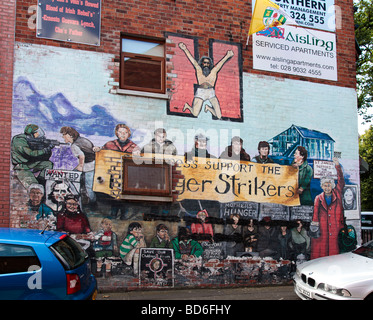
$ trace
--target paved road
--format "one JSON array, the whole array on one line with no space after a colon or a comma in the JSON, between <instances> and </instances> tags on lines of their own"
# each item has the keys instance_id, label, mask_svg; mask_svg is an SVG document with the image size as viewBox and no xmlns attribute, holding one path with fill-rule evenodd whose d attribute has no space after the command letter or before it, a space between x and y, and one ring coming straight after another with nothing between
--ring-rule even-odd
<instances>
[{"instance_id":1,"label":"paved road","mask_svg":"<svg viewBox=\"0 0 373 320\"><path fill-rule=\"evenodd\" d=\"M293 285L288 285L286 286L251 287L215 289L184 289L166 290L119 292L111 293L99 293L96 300L188 300L192 301L203 300L209 300L210 302L213 300L289 300L300 300L293 290Z\"/></svg>"}]
</instances>

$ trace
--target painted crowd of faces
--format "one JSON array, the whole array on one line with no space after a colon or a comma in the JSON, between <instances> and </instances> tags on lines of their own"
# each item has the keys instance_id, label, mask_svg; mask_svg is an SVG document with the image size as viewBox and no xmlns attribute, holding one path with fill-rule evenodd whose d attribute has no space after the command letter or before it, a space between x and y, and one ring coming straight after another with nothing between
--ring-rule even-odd
<instances>
[{"instance_id":1,"label":"painted crowd of faces","mask_svg":"<svg viewBox=\"0 0 373 320\"><path fill-rule=\"evenodd\" d=\"M29 212L34 218L30 220L28 227L41 228L48 226L52 229L67 232L73 236L97 261L97 270L102 273L101 266L105 265L106 271L111 272L112 265L123 265L124 259L120 252L121 245L128 235L133 233L136 241L132 250L136 251L132 259L131 267L136 271L138 267L133 265L140 247L146 247L146 243L152 236L161 238L166 234L168 238L168 248L177 251L181 248L175 248L175 242L171 239L179 239L178 234L169 234L170 227L159 232L155 230L153 235L142 235L142 211L143 207L134 205L132 218L126 215L131 204L122 205L113 200L101 222L99 230L92 230L88 217L97 210L97 203L91 203L87 191L85 182L54 178L56 179L46 180L44 184L31 184L28 188L28 202ZM186 251L179 258L185 261L201 257L206 246L201 244L212 243L219 244L220 258L243 256L257 256L264 257L269 256L275 259L308 260L310 256L311 239L308 233L309 223L300 220L292 221L259 221L252 219L244 219L239 215L233 215L226 219L209 222L208 211L206 216L202 218L201 210L190 213L188 219L176 219L177 223L184 220L188 237L184 242L189 244L182 250ZM355 210L357 206L357 191L356 186L346 186L343 191L343 206L345 210ZM128 227L127 233L118 235L113 230L120 219L139 221L138 226L132 230ZM118 138L125 141L130 138L130 131L125 128L120 128L115 132ZM168 218L173 216L170 207L166 205L156 209L158 213L165 213ZM259 158L264 159L268 158L270 148L262 147L258 148ZM243 145L237 141L232 144L232 151L239 154ZM196 140L195 148L207 148L206 140ZM166 139L166 133L156 132L155 141L161 141ZM62 134L65 142L72 143L73 139L68 134ZM176 217L180 218L182 205L180 202ZM138 154L142 151L135 145L133 152ZM94 147L97 153L102 147ZM299 152L295 152L295 158L299 157ZM187 253L193 247L195 251ZM292 236L293 233L302 237ZM123 212L118 216L118 210ZM215 214L209 214L211 219ZM160 220L166 217L161 215Z\"/></svg>"}]
</instances>

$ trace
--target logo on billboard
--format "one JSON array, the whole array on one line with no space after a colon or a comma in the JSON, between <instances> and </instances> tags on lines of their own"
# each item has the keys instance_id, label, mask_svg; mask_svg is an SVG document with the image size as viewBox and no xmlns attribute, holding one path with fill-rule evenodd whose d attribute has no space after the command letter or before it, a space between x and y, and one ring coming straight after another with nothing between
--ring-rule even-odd
<instances>
[{"instance_id":1,"label":"logo on billboard","mask_svg":"<svg viewBox=\"0 0 373 320\"><path fill-rule=\"evenodd\" d=\"M267 7L264 12L263 19L263 23L266 27L266 28L270 27L274 27L285 24L286 20L285 16L281 14L278 10L272 7Z\"/></svg>"}]
</instances>

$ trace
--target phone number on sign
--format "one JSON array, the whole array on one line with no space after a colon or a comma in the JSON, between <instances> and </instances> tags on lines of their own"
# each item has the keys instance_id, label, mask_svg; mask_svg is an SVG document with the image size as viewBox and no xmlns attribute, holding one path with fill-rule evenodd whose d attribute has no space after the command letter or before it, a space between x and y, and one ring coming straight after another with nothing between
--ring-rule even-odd
<instances>
[{"instance_id":1,"label":"phone number on sign","mask_svg":"<svg viewBox=\"0 0 373 320\"><path fill-rule=\"evenodd\" d=\"M308 20L306 14L292 11L290 11L290 17L298 21L302 21L306 23L313 24L324 24L325 22L324 17L320 17L316 15L308 15Z\"/></svg>"},{"instance_id":2,"label":"phone number on sign","mask_svg":"<svg viewBox=\"0 0 373 320\"><path fill-rule=\"evenodd\" d=\"M280 68L283 71L290 72L298 74L307 74L315 76L321 76L322 74L321 70L309 69L301 67L294 67L285 65L281 65ZM277 69L276 66L275 69Z\"/></svg>"}]
</instances>

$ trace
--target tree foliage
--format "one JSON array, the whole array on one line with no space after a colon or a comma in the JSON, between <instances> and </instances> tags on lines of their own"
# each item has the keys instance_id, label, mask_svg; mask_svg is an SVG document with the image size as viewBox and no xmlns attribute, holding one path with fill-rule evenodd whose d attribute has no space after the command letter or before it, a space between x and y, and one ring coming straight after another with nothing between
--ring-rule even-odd
<instances>
[{"instance_id":1,"label":"tree foliage","mask_svg":"<svg viewBox=\"0 0 373 320\"><path fill-rule=\"evenodd\" d=\"M359 0L355 2L355 12L354 16L355 24L355 34L357 43L361 51L357 61L357 82L358 104L359 112L367 122L371 122L373 115L368 115L369 108L373 107L373 4L372 0Z\"/></svg>"},{"instance_id":2,"label":"tree foliage","mask_svg":"<svg viewBox=\"0 0 373 320\"><path fill-rule=\"evenodd\" d=\"M360 182L361 196L361 211L373 211L373 127L371 126L369 130L366 131L363 135L359 137L359 152L361 157L368 163L369 167L369 172L365 173L360 176L361 180Z\"/></svg>"}]
</instances>

